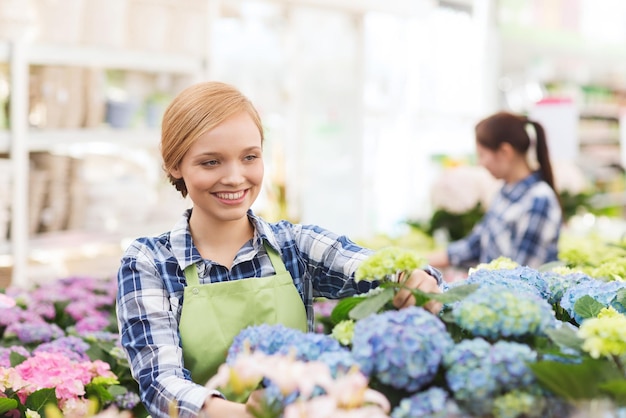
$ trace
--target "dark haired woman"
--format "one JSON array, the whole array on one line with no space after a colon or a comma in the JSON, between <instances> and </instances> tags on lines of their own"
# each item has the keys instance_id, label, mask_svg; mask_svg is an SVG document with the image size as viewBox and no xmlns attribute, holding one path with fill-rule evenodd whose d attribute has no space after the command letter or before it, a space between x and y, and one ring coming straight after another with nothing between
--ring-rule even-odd
<instances>
[{"instance_id":1,"label":"dark haired woman","mask_svg":"<svg viewBox=\"0 0 626 418\"><path fill-rule=\"evenodd\" d=\"M429 262L433 267L461 266L465 267L481 263L487 263L501 256L507 257L521 265L536 268L545 263L557 260L558 251L557 246L562 224L562 211L555 186L544 128L538 122L530 120L523 116L505 112L499 112L479 122L475 127L476 147L478 163L487 169L495 178L503 180L503 185L484 217L465 238L450 243L445 250L429 255ZM532 149L539 167L536 171L531 167Z\"/></svg>"}]
</instances>

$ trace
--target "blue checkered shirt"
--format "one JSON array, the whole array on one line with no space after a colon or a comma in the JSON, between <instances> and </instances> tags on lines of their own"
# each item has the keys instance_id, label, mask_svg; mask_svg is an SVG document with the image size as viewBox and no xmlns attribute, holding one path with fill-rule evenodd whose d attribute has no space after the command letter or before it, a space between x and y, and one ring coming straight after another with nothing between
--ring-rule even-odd
<instances>
[{"instance_id":1,"label":"blue checkered shirt","mask_svg":"<svg viewBox=\"0 0 626 418\"><path fill-rule=\"evenodd\" d=\"M264 247L263 240L279 252L305 304L310 330L313 326L313 297L322 297L334 299L365 292L378 284L365 282L355 283L353 278L356 269L362 261L372 254L371 250L360 247L344 236L340 236L317 226L293 224L288 222L268 223L249 211L248 216L255 230L253 239L241 248L234 261L231 269L203 258L193 244L189 228L189 209L171 231L157 237L136 239L129 247L123 256L118 274L117 313L122 345L128 356L133 376L139 383L142 401L154 418L169 417L169 402L177 400L180 418L195 416L210 392L205 388L192 382L189 371L184 368L180 339L177 328L180 318L185 284L184 269L192 263L196 264L201 284L272 275L275 271ZM425 270L442 282L439 272L429 267Z\"/></svg>"},{"instance_id":2,"label":"blue checkered shirt","mask_svg":"<svg viewBox=\"0 0 626 418\"><path fill-rule=\"evenodd\" d=\"M460 240L450 243L447 249L450 264L456 266L466 266L489 262L501 256L508 257L519 264L536 268L548 262L557 260L558 252L557 248L562 222L562 212L556 195L550 186L540 178L539 173L534 173L517 183L506 184L502 187L482 220L476 225L468 236Z\"/></svg>"}]
</instances>

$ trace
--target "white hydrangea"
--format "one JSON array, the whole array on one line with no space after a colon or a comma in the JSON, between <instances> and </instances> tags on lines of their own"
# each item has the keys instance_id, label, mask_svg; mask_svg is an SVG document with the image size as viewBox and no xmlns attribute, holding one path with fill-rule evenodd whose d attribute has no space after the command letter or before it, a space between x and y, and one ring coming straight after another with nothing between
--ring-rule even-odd
<instances>
[{"instance_id":1,"label":"white hydrangea","mask_svg":"<svg viewBox=\"0 0 626 418\"><path fill-rule=\"evenodd\" d=\"M493 177L486 169L480 166L464 165L444 169L439 176L433 183L430 190L431 203L434 210L443 209L449 212L460 214L468 211L472 209L480 202L484 210L489 206L494 195L500 187L501 182Z\"/></svg>"},{"instance_id":2,"label":"white hydrangea","mask_svg":"<svg viewBox=\"0 0 626 418\"><path fill-rule=\"evenodd\" d=\"M591 183L581 168L574 161L556 160L558 161L553 161L552 166L556 189L560 192L568 191L572 195L576 195L584 192L588 192L591 188Z\"/></svg>"}]
</instances>

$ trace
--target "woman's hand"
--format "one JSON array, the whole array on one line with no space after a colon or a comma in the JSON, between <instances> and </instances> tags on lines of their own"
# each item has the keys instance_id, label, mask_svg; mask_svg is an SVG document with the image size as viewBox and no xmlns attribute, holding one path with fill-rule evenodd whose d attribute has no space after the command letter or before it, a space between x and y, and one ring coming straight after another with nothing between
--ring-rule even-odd
<instances>
[{"instance_id":1,"label":"woman's hand","mask_svg":"<svg viewBox=\"0 0 626 418\"><path fill-rule=\"evenodd\" d=\"M403 286L396 294L393 300L393 304L396 308L400 309L415 305L416 300L409 289L417 289L426 293L441 293L441 290L438 285L437 279L429 274L425 270L415 269L404 282L400 281L403 285ZM431 300L424 305L424 308L434 314L438 314L443 307L442 303L434 300Z\"/></svg>"},{"instance_id":2,"label":"woman's hand","mask_svg":"<svg viewBox=\"0 0 626 418\"><path fill-rule=\"evenodd\" d=\"M246 411L251 414L253 414L258 411L262 409L262 401L264 393L264 389L260 389L255 391L251 393L246 403Z\"/></svg>"},{"instance_id":3,"label":"woman's hand","mask_svg":"<svg viewBox=\"0 0 626 418\"><path fill-rule=\"evenodd\" d=\"M204 417L217 417L240 418L253 418L253 415L247 413L246 404L238 403L226 400L222 398L214 396L212 396L206 399L202 412Z\"/></svg>"}]
</instances>

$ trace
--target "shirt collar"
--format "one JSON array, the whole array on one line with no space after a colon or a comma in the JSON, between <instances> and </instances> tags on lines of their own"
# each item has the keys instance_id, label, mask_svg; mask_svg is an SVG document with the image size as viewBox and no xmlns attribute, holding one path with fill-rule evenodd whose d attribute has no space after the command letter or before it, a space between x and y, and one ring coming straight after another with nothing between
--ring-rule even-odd
<instances>
[{"instance_id":1,"label":"shirt collar","mask_svg":"<svg viewBox=\"0 0 626 418\"><path fill-rule=\"evenodd\" d=\"M186 210L174 226L170 232L170 236L171 250L181 269L183 270L190 265L202 261L202 257L193 243L189 226L189 220L192 210L191 208ZM267 243L280 254L280 248L269 224L261 218L255 215L252 210L248 210L247 215L254 228L253 246L256 253L263 245L264 240Z\"/></svg>"},{"instance_id":2,"label":"shirt collar","mask_svg":"<svg viewBox=\"0 0 626 418\"><path fill-rule=\"evenodd\" d=\"M515 183L505 184L502 188L502 195L508 199L512 201L517 201L535 184L541 181L540 172L534 172L525 178Z\"/></svg>"}]
</instances>

